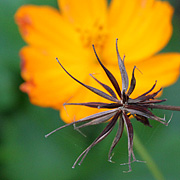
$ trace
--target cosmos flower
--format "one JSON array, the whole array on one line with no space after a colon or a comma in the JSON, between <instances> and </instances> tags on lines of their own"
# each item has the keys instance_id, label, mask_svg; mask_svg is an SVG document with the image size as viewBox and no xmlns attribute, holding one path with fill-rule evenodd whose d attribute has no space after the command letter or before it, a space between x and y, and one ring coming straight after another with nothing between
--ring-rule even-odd
<instances>
[{"instance_id":1,"label":"cosmos flower","mask_svg":"<svg viewBox=\"0 0 180 180\"><path fill-rule=\"evenodd\" d=\"M125 124L128 136L128 163L123 164L129 164L129 168L128 172L132 171L131 166L131 158L133 158L132 162L137 161L134 154L133 149L133 128L132 124L130 120L130 116L132 116L142 123L147 126L151 126L148 119L155 120L167 126L171 119L167 122L165 118L161 118L153 114L149 109L160 109L173 110L180 111L180 107L169 106L165 105L161 105L157 104L167 100L166 99L162 100L154 99L162 89L162 88L155 92L151 93L155 87L157 82L153 85L151 89L139 96L135 98L131 98L130 96L133 92L136 86L136 79L134 74L136 67L135 65L133 69L131 81L129 88L129 80L124 63L124 57L122 61L119 53L117 43L116 39L116 48L119 68L121 76L122 84L122 89L121 91L117 80L109 70L103 65L98 56L93 45L95 54L99 63L110 81L115 90L115 91L107 85L101 82L92 75L91 75L93 79L99 83L107 92L105 92L85 84L81 82L71 75L62 65L57 58L60 65L69 76L77 82L94 93L111 102L108 103L98 102L74 103L65 103L65 105L71 105L86 106L92 108L102 109L106 109L105 111L94 114L68 124L56 129L45 136L46 137L59 130L63 128L71 125L75 125L80 123L84 123L74 128L79 131L79 129L87 126L100 124L109 121L105 128L101 133L88 148L84 150L74 163L73 169L80 160L79 165L81 164L91 148L97 144L109 135L118 121L118 129L115 137L112 143L108 156L110 162L112 157L111 153L119 141L122 135L124 128L124 124Z\"/></svg>"},{"instance_id":2,"label":"cosmos flower","mask_svg":"<svg viewBox=\"0 0 180 180\"><path fill-rule=\"evenodd\" d=\"M79 87L77 83L73 82L71 78L64 76L64 72L60 70L55 60L57 56L63 65L69 68L69 71L84 83L94 86L94 82L88 74L93 73L106 84L110 84L101 69L99 70L98 64L92 52L91 45L94 44L98 53L106 67L111 70L116 78L120 80L119 73L117 69L116 54L114 47L114 42L116 38L120 39L118 43L120 54L126 55L126 73L130 75L135 64L143 74L137 72L138 85L132 94L132 98L136 97L149 89L151 84L158 80L157 88L169 86L179 78L180 53L163 53L157 54L168 42L172 34L172 26L171 21L173 13L173 9L169 3L164 1L146 0L112 0L108 6L107 0L100 0L96 1L90 0L86 1L82 0L58 0L59 10L48 6L44 6L26 5L19 8L15 15L15 20L18 25L21 34L27 45L20 50L21 64L21 75L25 82L20 87L22 91L28 93L31 103L44 107L51 107L60 110L62 119L67 123L73 122L75 116L75 120L99 112L97 108L86 109L86 107L67 107L67 114L63 107L63 102L88 102L92 100L99 102L103 98L86 91L85 87ZM101 91L104 87L99 86Z\"/></svg>"}]
</instances>

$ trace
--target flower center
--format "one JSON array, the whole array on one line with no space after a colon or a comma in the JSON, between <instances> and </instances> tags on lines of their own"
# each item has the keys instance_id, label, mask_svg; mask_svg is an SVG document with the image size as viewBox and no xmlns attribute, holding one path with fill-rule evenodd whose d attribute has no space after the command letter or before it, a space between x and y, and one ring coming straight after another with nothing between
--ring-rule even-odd
<instances>
[{"instance_id":1,"label":"flower center","mask_svg":"<svg viewBox=\"0 0 180 180\"><path fill-rule=\"evenodd\" d=\"M99 51L101 52L103 48L105 41L107 37L107 32L106 28L104 24L97 21L93 24L87 29L87 27L83 29L82 27L76 29L79 34L80 34L80 38L83 46L85 48L91 48L93 43L95 46L97 50L98 48L98 53Z\"/></svg>"}]
</instances>

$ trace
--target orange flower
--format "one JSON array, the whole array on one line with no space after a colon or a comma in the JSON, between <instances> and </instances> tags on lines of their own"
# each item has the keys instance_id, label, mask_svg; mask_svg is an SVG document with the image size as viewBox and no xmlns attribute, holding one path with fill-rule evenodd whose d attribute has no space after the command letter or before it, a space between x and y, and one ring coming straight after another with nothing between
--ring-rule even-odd
<instances>
[{"instance_id":1,"label":"orange flower","mask_svg":"<svg viewBox=\"0 0 180 180\"><path fill-rule=\"evenodd\" d=\"M68 107L67 113L62 105L65 101L80 102L99 101L99 97L91 93L67 76L59 66L55 59L57 57L68 70L72 74L86 84L94 86L95 81L88 75L93 72L102 82L109 83L103 71L100 69L92 50L92 44L94 44L101 60L107 66L120 81L120 76L117 64L117 59L115 49L115 39L119 38L119 50L121 55L126 55L125 61L127 72L130 77L134 64L139 68L143 74L136 72L137 82L137 87L131 97L135 97L148 90L157 79L157 89L161 87L165 87L175 82L179 76L180 53L167 53L155 54L159 51L167 44L172 34L172 27L171 22L173 9L168 2L164 2L152 0L137 0L133 1L129 0L112 0L108 7L106 0L100 0L96 1L90 0L86 1L80 0L58 0L60 11L48 6L35 6L31 5L23 6L16 12L15 19L22 36L28 45L20 50L20 55L22 62L22 76L25 81L21 86L20 89L28 94L32 103L44 107L51 107L60 110L61 116L65 122L71 122L76 116L76 119L95 113L98 110L92 109L87 111L85 107Z\"/></svg>"}]
</instances>

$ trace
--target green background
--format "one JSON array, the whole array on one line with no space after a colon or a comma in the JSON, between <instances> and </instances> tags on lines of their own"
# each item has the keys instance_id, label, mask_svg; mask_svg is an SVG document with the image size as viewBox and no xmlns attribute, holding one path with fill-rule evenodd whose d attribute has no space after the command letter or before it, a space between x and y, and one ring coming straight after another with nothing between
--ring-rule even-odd
<instances>
[{"instance_id":1,"label":"green background","mask_svg":"<svg viewBox=\"0 0 180 180\"><path fill-rule=\"evenodd\" d=\"M78 166L74 169L71 168L75 160L82 151L93 141L103 128L105 124L83 129L83 131L87 136L86 138L74 130L72 126L58 132L46 139L44 137L48 132L64 124L60 119L57 111L47 108L43 108L32 105L29 101L28 96L19 90L19 86L23 81L20 76L20 60L18 55L20 48L25 45L14 22L14 15L16 11L21 5L26 4L49 5L57 7L56 0L0 0L0 97L0 179L5 180L75 180L88 179L86 180L131 179L153 179L153 175L144 163L132 163L133 172L129 173L123 173L123 170L128 170L128 166L120 166L120 163L127 162L127 138L125 132L120 142L114 150L115 154L113 159L116 163L109 163L107 160L108 151L116 131L112 132L107 139L103 141L91 150L81 166ZM135 131L148 152L159 168L165 179L180 179L180 121L180 112L174 112L172 120L168 127L162 125L158 123L151 121L153 128L146 127L140 123L132 120ZM174 32L171 40L168 45L163 51L166 52L180 52L180 14L177 13L180 11L180 1L176 0L172 0L171 3L175 8L175 14L173 20ZM169 99L165 104L176 105L180 105L180 79L176 84L164 89L162 97ZM155 111L157 115L161 116L165 113L168 119L171 115L171 112L163 111ZM136 150L134 149L137 159L142 159Z\"/></svg>"}]
</instances>

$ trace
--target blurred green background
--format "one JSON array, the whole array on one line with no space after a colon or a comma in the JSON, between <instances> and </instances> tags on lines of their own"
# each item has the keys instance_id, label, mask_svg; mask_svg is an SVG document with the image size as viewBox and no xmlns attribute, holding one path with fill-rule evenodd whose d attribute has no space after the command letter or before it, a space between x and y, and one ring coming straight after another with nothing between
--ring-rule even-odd
<instances>
[{"instance_id":1,"label":"blurred green background","mask_svg":"<svg viewBox=\"0 0 180 180\"><path fill-rule=\"evenodd\" d=\"M16 11L21 5L26 4L49 5L57 7L57 0L0 0L0 97L0 180L75 180L88 179L86 180L131 179L154 179L146 164L142 163L132 163L133 172L129 173L123 173L123 170L128 170L128 166L120 166L120 163L127 162L127 138L125 133L120 142L114 151L115 153L113 160L117 163L109 163L107 160L107 155L113 138L116 132L114 130L106 140L102 142L91 150L81 166L78 166L74 169L71 168L75 160L78 156L95 138L106 124L83 129L83 132L88 136L85 138L71 127L64 129L45 139L44 135L50 131L64 124L60 119L57 111L47 108L43 108L32 105L29 101L28 96L19 90L19 86L23 81L20 76L20 60L18 55L19 49L25 45L19 33L13 17ZM148 128L132 119L136 133L152 158L155 162L166 179L180 179L180 112L174 112L172 122L166 127L158 123L151 121L153 128ZM174 32L171 40L168 45L163 51L168 52L172 51L180 52L180 0L171 0L170 2L175 8L175 14L173 20ZM180 105L180 79L176 84L164 89L162 97L169 99L166 104L175 105ZM171 112L160 111L156 111L156 114L161 116L165 113L168 119L171 115ZM137 159L141 158L134 148Z\"/></svg>"}]
</instances>

